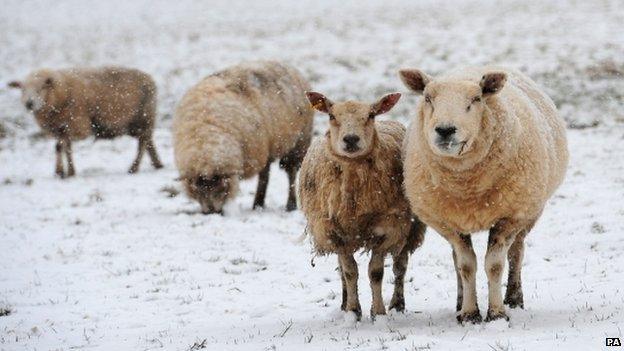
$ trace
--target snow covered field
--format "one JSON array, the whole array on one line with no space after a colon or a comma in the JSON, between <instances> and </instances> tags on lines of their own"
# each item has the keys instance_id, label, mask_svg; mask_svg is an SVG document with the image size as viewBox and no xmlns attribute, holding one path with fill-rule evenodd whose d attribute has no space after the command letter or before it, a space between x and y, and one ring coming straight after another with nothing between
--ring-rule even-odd
<instances>
[{"instance_id":1,"label":"snow covered field","mask_svg":"<svg viewBox=\"0 0 624 351\"><path fill-rule=\"evenodd\" d=\"M0 155L0 350L240 350L463 350L605 350L605 337L624 337L624 155L624 31L624 5L619 1L362 1L338 2L328 1L140 1L3 1L0 13ZM386 321L371 322L367 315L370 297L365 271L361 265L360 294L365 316L356 326L346 325L339 310L340 286L335 257L317 257L312 268L310 243L298 241L305 225L301 212L285 213L287 176L275 165L271 175L265 212L250 211L256 179L243 182L241 193L224 217L199 215L197 206L180 193L173 162L169 128L173 108L185 90L206 74L240 60L277 58L300 68L318 90L338 99L352 97L372 99L387 91L405 91L395 73L401 67L419 67L433 74L460 64L504 63L524 70L551 94L571 127L568 134L571 160L567 178L528 239L524 272L525 310L511 310L511 321L460 327L454 320L455 280L449 245L434 232L429 230L424 245L412 257L406 283L406 314L390 314ZM155 172L145 160L139 175L125 174L135 154L136 144L129 136L112 141L83 141L73 145L78 176L65 182L53 177L53 141L39 136L33 119L19 103L19 92L6 89L6 81L22 77L34 67L112 64L135 66L152 74L160 87L160 115L155 142L167 167ZM482 313L487 305L487 286L482 264L487 235L476 235L475 246L479 257L478 292ZM387 117L407 123L417 99L407 95ZM386 268L384 298L390 299L392 272ZM316 131L325 130L325 119L318 116Z\"/></svg>"}]
</instances>

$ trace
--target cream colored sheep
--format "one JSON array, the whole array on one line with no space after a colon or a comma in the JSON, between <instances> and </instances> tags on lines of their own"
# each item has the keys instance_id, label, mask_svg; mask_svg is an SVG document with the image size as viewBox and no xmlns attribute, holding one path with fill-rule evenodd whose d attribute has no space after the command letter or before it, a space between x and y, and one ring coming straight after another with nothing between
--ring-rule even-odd
<instances>
[{"instance_id":1,"label":"cream colored sheep","mask_svg":"<svg viewBox=\"0 0 624 351\"><path fill-rule=\"evenodd\" d=\"M113 138L123 135L129 135L137 138L139 143L137 156L128 172L137 173L144 151L148 151L154 168L163 168L159 159L152 138L156 115L156 85L149 75L137 70L118 67L105 67L93 69L78 69L56 70L44 69L33 72L22 82L16 81L10 82L8 86L22 89L22 101L26 108L34 113L36 121L43 130L57 139L56 150L56 174L62 178L75 175L71 146L71 141L84 139L94 134L95 138ZM62 160L62 153L66 155L68 166L65 173Z\"/></svg>"},{"instance_id":2,"label":"cream colored sheep","mask_svg":"<svg viewBox=\"0 0 624 351\"><path fill-rule=\"evenodd\" d=\"M286 210L296 210L295 183L296 174L311 140L313 112L304 93L310 86L295 69L276 62L248 62L224 70L204 79L186 93L176 110L173 126L175 162L188 195L199 202L203 213L221 213L225 202L236 195L240 178L247 178L259 174L258 186L253 207L263 207L271 163L276 159L280 159L280 166L287 171L289 179L289 193Z\"/></svg>"},{"instance_id":3,"label":"cream colored sheep","mask_svg":"<svg viewBox=\"0 0 624 351\"><path fill-rule=\"evenodd\" d=\"M403 282L409 254L422 244L425 226L412 215L402 189L402 177L401 144L406 130L400 123L392 121L375 122L375 117L390 110L401 97L398 93L387 95L373 105L354 101L334 103L319 93L310 92L307 97L317 110L329 114L330 128L326 135L315 140L303 161L300 179L299 194L302 209L308 221L308 230L312 237L316 250L319 254L338 253L342 284L342 310L354 312L359 320L361 312L357 289L358 269L353 253L362 248L372 252L368 270L373 296L371 318L386 313L382 298L383 265L386 254L391 253L394 259L395 287L390 309L404 310Z\"/></svg>"},{"instance_id":4,"label":"cream colored sheep","mask_svg":"<svg viewBox=\"0 0 624 351\"><path fill-rule=\"evenodd\" d=\"M518 71L493 67L458 69L435 79L418 70L401 70L400 75L407 88L424 95L417 108L417 114L406 137L405 150L405 188L412 210L422 220L441 234L453 246L453 254L458 280L458 321L480 322L482 318L477 305L475 276L477 263L470 235L476 232L489 230L489 239L485 262L489 291L489 305L486 321L507 317L503 303L513 307L523 307L521 272L525 237L540 216L547 201L564 179L568 158L564 121L560 118L552 101L533 81ZM501 281L507 255L509 262L508 284L505 300L501 297Z\"/></svg>"}]
</instances>

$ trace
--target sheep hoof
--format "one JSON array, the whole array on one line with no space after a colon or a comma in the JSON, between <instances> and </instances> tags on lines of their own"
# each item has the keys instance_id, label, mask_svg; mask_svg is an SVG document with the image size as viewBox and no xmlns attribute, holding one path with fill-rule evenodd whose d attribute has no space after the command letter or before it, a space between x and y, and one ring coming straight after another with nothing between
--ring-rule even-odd
<instances>
[{"instance_id":1,"label":"sheep hoof","mask_svg":"<svg viewBox=\"0 0 624 351\"><path fill-rule=\"evenodd\" d=\"M341 306L341 310L344 311L348 310L347 309L347 306L346 295L344 292L343 295Z\"/></svg>"},{"instance_id":2,"label":"sheep hoof","mask_svg":"<svg viewBox=\"0 0 624 351\"><path fill-rule=\"evenodd\" d=\"M457 319L458 323L463 324L467 322L469 322L473 324L478 324L482 322L483 320L478 309L473 311L465 313L461 313L457 315Z\"/></svg>"},{"instance_id":3,"label":"sheep hoof","mask_svg":"<svg viewBox=\"0 0 624 351\"><path fill-rule=\"evenodd\" d=\"M286 206L286 211L288 212L295 211L297 209L297 205L296 202L290 203L292 202L288 202Z\"/></svg>"},{"instance_id":4,"label":"sheep hoof","mask_svg":"<svg viewBox=\"0 0 624 351\"><path fill-rule=\"evenodd\" d=\"M488 310L485 322L489 322L494 321L500 319L504 319L509 322L509 318L505 312L506 311L498 311Z\"/></svg>"},{"instance_id":5,"label":"sheep hoof","mask_svg":"<svg viewBox=\"0 0 624 351\"><path fill-rule=\"evenodd\" d=\"M524 306L523 297L522 293L515 293L513 294L509 294L505 297L504 302L504 304L513 309L518 307L524 310Z\"/></svg>"},{"instance_id":6,"label":"sheep hoof","mask_svg":"<svg viewBox=\"0 0 624 351\"><path fill-rule=\"evenodd\" d=\"M361 321L362 313L361 309L359 306L357 309L349 311L353 313L354 313L358 322Z\"/></svg>"},{"instance_id":7,"label":"sheep hoof","mask_svg":"<svg viewBox=\"0 0 624 351\"><path fill-rule=\"evenodd\" d=\"M131 167L128 171L129 174L133 174L138 172L138 167L133 167L135 166Z\"/></svg>"},{"instance_id":8,"label":"sheep hoof","mask_svg":"<svg viewBox=\"0 0 624 351\"><path fill-rule=\"evenodd\" d=\"M405 310L405 302L403 298L393 298L391 301L389 308L390 310L394 310L398 312L404 312Z\"/></svg>"},{"instance_id":9,"label":"sheep hoof","mask_svg":"<svg viewBox=\"0 0 624 351\"><path fill-rule=\"evenodd\" d=\"M254 203L252 209L255 210L260 210L264 209L264 204L262 203Z\"/></svg>"},{"instance_id":10,"label":"sheep hoof","mask_svg":"<svg viewBox=\"0 0 624 351\"><path fill-rule=\"evenodd\" d=\"M350 327L354 327L358 324L357 323L361 321L361 314L359 314L355 311L346 311L344 314L344 322L345 326Z\"/></svg>"},{"instance_id":11,"label":"sheep hoof","mask_svg":"<svg viewBox=\"0 0 624 351\"><path fill-rule=\"evenodd\" d=\"M61 179L65 179L66 177L66 176L63 170L56 170L55 174Z\"/></svg>"},{"instance_id":12,"label":"sheep hoof","mask_svg":"<svg viewBox=\"0 0 624 351\"><path fill-rule=\"evenodd\" d=\"M373 307L371 307L370 314L371 320L374 322L377 316L385 316L386 314L386 312L384 308L377 310Z\"/></svg>"},{"instance_id":13,"label":"sheep hoof","mask_svg":"<svg viewBox=\"0 0 624 351\"><path fill-rule=\"evenodd\" d=\"M164 167L162 163L155 163L151 165L154 167L152 168L156 169L160 169Z\"/></svg>"},{"instance_id":14,"label":"sheep hoof","mask_svg":"<svg viewBox=\"0 0 624 351\"><path fill-rule=\"evenodd\" d=\"M346 307L346 308L342 310L345 311L345 316L351 316L357 321L361 321L362 313L361 307L359 305L354 308L352 307L353 308Z\"/></svg>"},{"instance_id":15,"label":"sheep hoof","mask_svg":"<svg viewBox=\"0 0 624 351\"><path fill-rule=\"evenodd\" d=\"M505 300L504 302L509 308L513 309L517 308L524 309L524 305L522 301L517 301Z\"/></svg>"}]
</instances>

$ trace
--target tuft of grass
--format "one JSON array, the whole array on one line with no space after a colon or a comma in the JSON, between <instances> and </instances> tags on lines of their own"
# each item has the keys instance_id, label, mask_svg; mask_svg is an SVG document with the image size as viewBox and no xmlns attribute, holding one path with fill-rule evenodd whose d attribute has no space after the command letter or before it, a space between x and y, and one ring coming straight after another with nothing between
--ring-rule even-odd
<instances>
[{"instance_id":1,"label":"tuft of grass","mask_svg":"<svg viewBox=\"0 0 624 351\"><path fill-rule=\"evenodd\" d=\"M34 142L37 141L44 140L48 137L45 132L41 131L37 131L29 135L29 137L30 141Z\"/></svg>"},{"instance_id":2,"label":"tuft of grass","mask_svg":"<svg viewBox=\"0 0 624 351\"><path fill-rule=\"evenodd\" d=\"M7 306L8 307L0 307L0 317L7 316L9 315L13 312L11 308Z\"/></svg>"},{"instance_id":3,"label":"tuft of grass","mask_svg":"<svg viewBox=\"0 0 624 351\"><path fill-rule=\"evenodd\" d=\"M603 234L606 232L606 228L601 224L598 222L593 222L591 226L591 232L595 234Z\"/></svg>"},{"instance_id":4,"label":"tuft of grass","mask_svg":"<svg viewBox=\"0 0 624 351\"><path fill-rule=\"evenodd\" d=\"M174 186L166 185L168 186L163 186L159 191L165 193L168 198L174 198L179 195L180 191L176 188Z\"/></svg>"},{"instance_id":5,"label":"tuft of grass","mask_svg":"<svg viewBox=\"0 0 624 351\"><path fill-rule=\"evenodd\" d=\"M3 123L0 120L0 139L4 138L8 135L7 130Z\"/></svg>"},{"instance_id":6,"label":"tuft of grass","mask_svg":"<svg viewBox=\"0 0 624 351\"><path fill-rule=\"evenodd\" d=\"M577 129L581 130L585 129L598 127L600 125L600 121L596 120L592 120L591 122L587 123L572 121L568 123L568 128L573 129Z\"/></svg>"},{"instance_id":7,"label":"tuft of grass","mask_svg":"<svg viewBox=\"0 0 624 351\"><path fill-rule=\"evenodd\" d=\"M95 190L89 194L89 202L90 204L103 202L104 200L103 196L100 191L96 189L97 190Z\"/></svg>"},{"instance_id":8,"label":"tuft of grass","mask_svg":"<svg viewBox=\"0 0 624 351\"><path fill-rule=\"evenodd\" d=\"M188 351L194 351L207 348L206 347L206 345L207 339L204 339L200 342L195 342L189 347Z\"/></svg>"},{"instance_id":9,"label":"tuft of grass","mask_svg":"<svg viewBox=\"0 0 624 351\"><path fill-rule=\"evenodd\" d=\"M282 322L285 327L281 332L274 336L275 337L283 338L288 331L290 330L293 325L293 321L291 319L289 322L285 323Z\"/></svg>"},{"instance_id":10,"label":"tuft of grass","mask_svg":"<svg viewBox=\"0 0 624 351\"><path fill-rule=\"evenodd\" d=\"M509 351L513 350L513 348L509 342L506 344L501 343L503 342L497 341L496 341L495 345L488 344L491 350L496 351Z\"/></svg>"}]
</instances>

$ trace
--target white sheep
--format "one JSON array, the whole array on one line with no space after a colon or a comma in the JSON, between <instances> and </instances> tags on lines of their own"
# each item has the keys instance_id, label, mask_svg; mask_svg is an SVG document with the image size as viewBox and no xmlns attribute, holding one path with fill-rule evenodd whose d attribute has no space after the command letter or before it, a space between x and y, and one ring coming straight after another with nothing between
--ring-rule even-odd
<instances>
[{"instance_id":1,"label":"white sheep","mask_svg":"<svg viewBox=\"0 0 624 351\"><path fill-rule=\"evenodd\" d=\"M221 213L225 202L236 195L240 178L247 178L260 174L253 208L263 207L271 163L280 158L280 165L287 172L289 180L289 193L286 209L290 211L296 209L295 185L296 175L311 139L313 114L305 95L310 86L295 69L279 63L270 61L246 63L228 68L205 78L186 93L176 110L173 125L175 162L188 195L199 202L203 213Z\"/></svg>"},{"instance_id":2,"label":"white sheep","mask_svg":"<svg viewBox=\"0 0 624 351\"><path fill-rule=\"evenodd\" d=\"M539 218L547 201L564 179L568 158L565 126L550 98L530 79L516 70L492 67L458 69L434 79L417 69L400 70L400 76L407 87L423 96L406 137L404 173L406 193L413 211L420 219L439 233L452 245L454 261L458 279L458 321L481 322L476 295L476 257L472 247L471 234L481 231L490 230L485 263L489 289L489 305L486 321L507 317L503 303L513 307L523 307L521 272L525 237ZM509 274L506 296L504 302L501 293L501 281L507 255L509 262Z\"/></svg>"}]
</instances>

